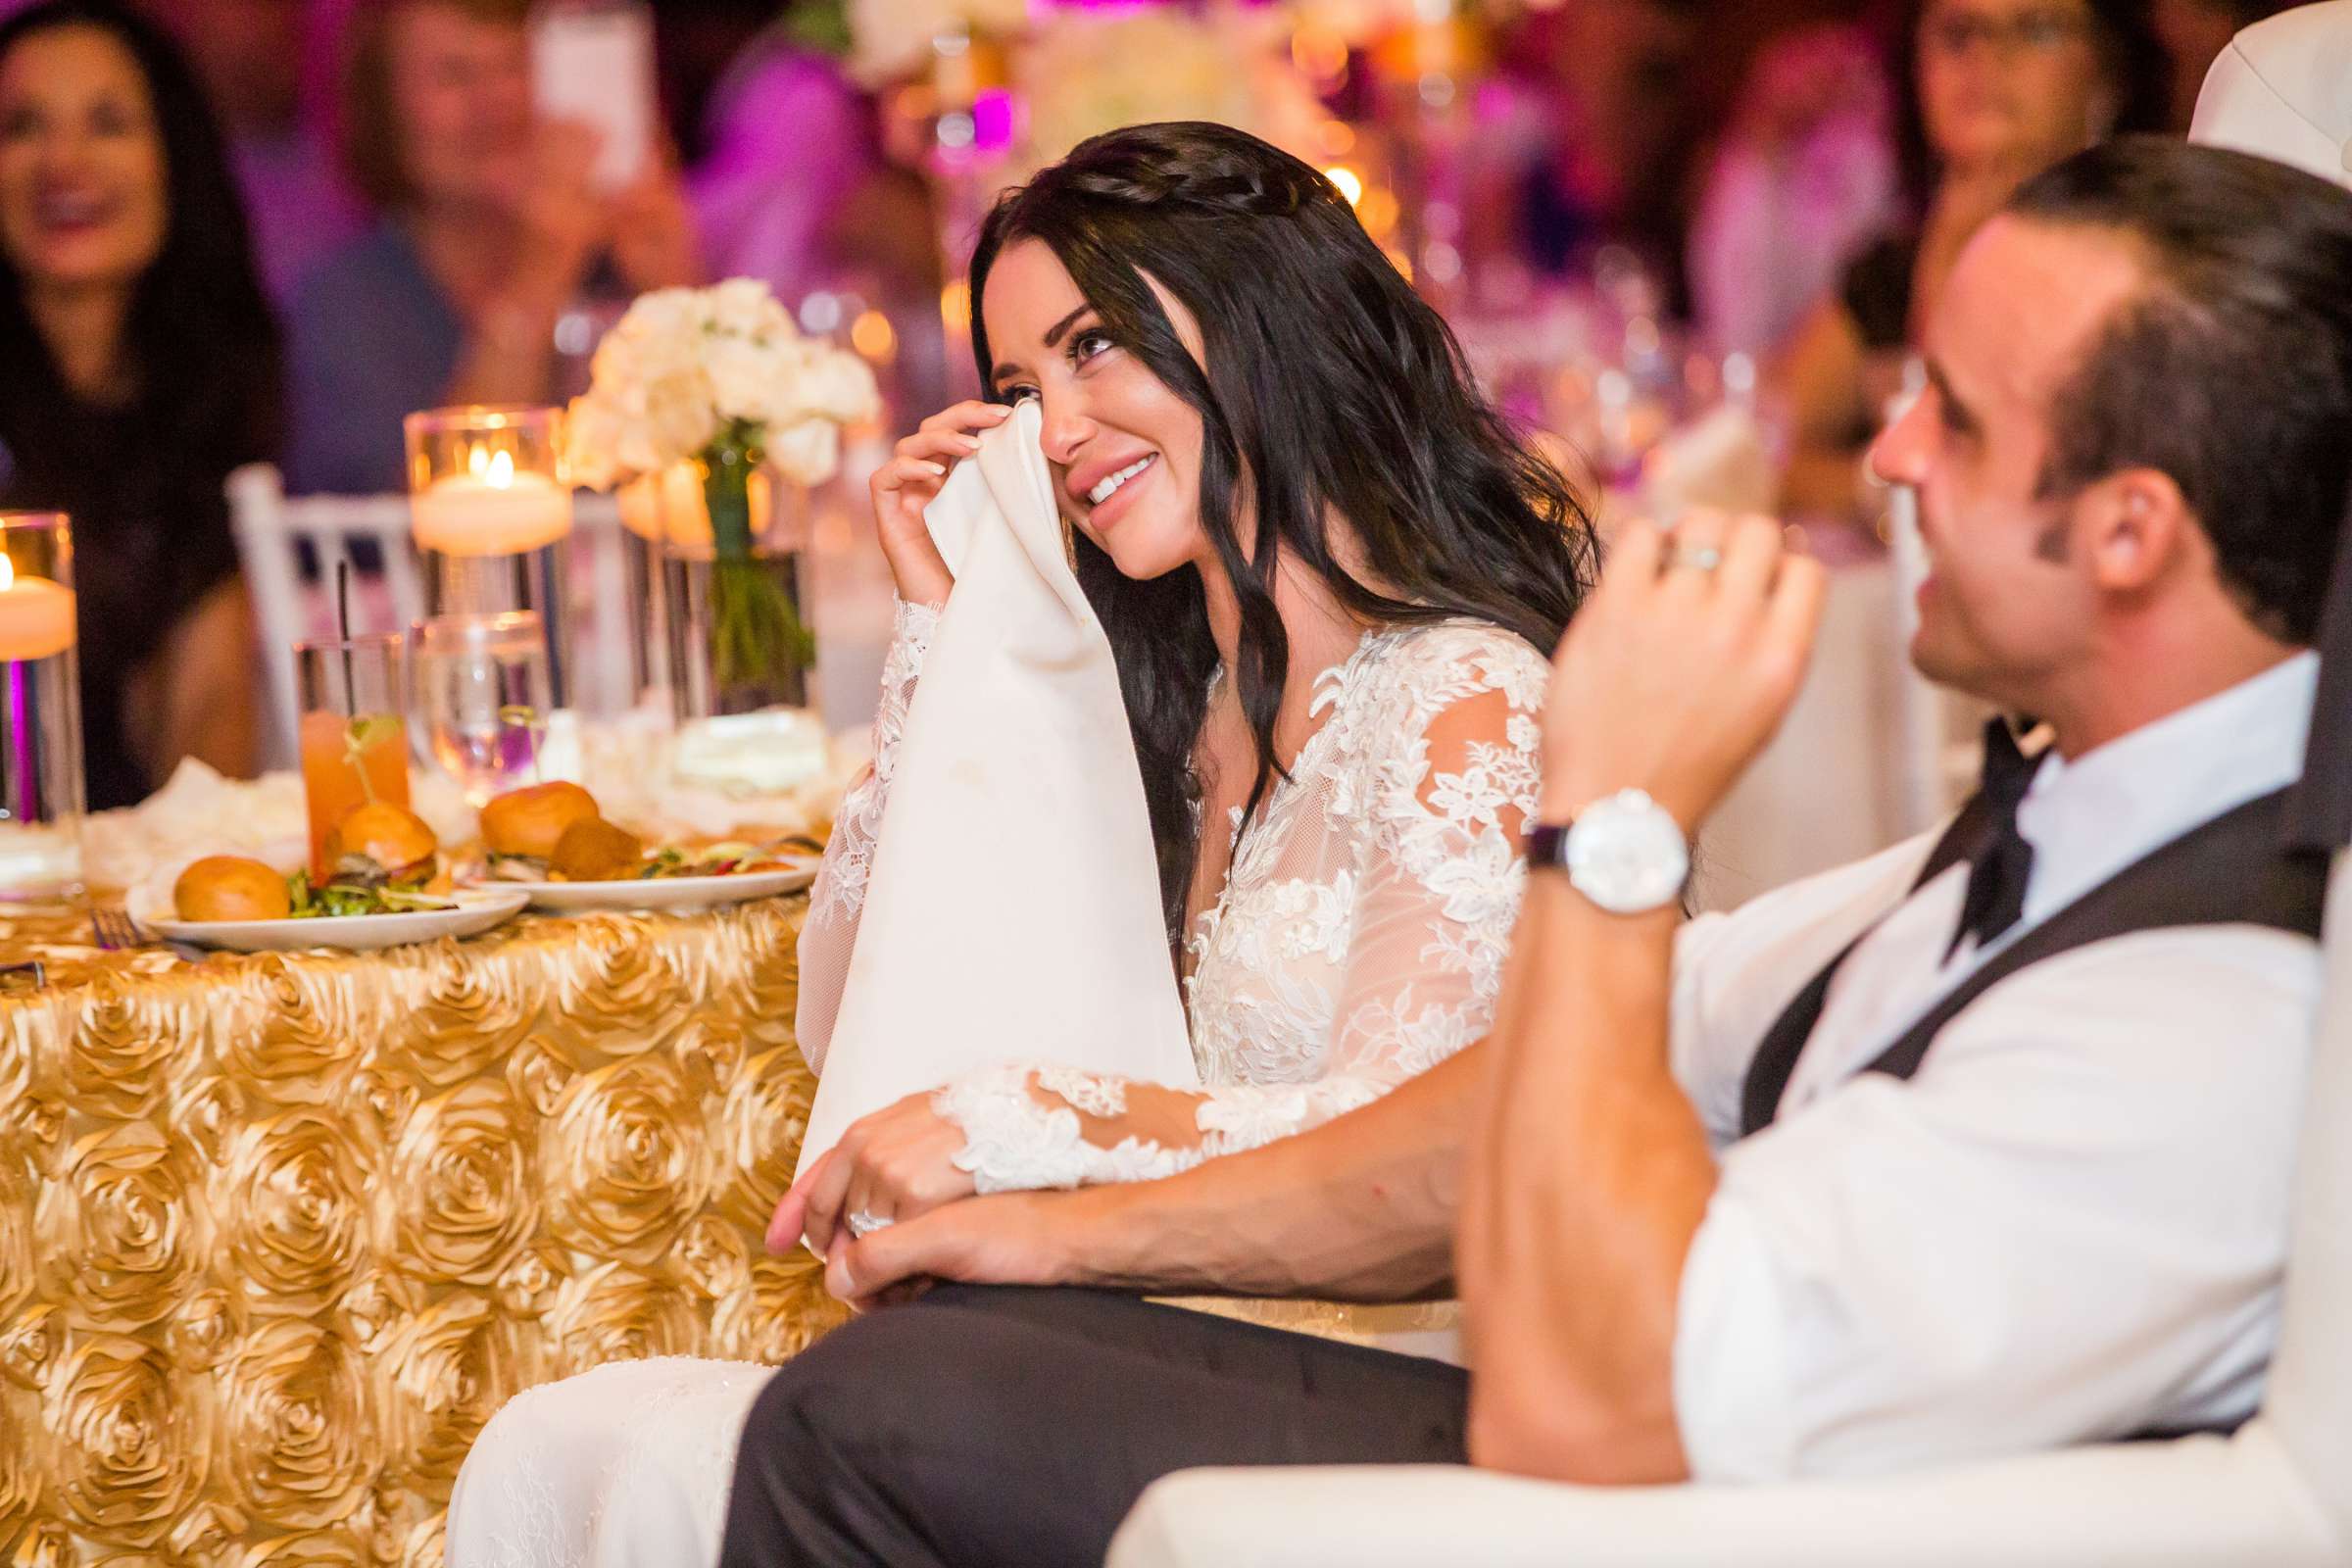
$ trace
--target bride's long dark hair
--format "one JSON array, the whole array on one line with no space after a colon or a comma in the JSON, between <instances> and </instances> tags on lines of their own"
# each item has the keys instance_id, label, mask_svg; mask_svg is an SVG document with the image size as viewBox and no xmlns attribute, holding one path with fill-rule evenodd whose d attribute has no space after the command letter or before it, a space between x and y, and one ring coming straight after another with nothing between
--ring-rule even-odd
<instances>
[{"instance_id":1,"label":"bride's long dark hair","mask_svg":"<svg viewBox=\"0 0 2352 1568\"><path fill-rule=\"evenodd\" d=\"M989 269L1008 243L1032 237L1052 248L1102 320L1102 330L1200 414L1203 426L1200 516L1240 600L1242 630L1237 687L1261 765L1247 808L1253 813L1277 765L1272 737L1290 654L1272 591L1279 546L1325 580L1348 612L1379 625L1472 617L1508 629L1548 655L1591 582L1594 557L1588 515L1559 473L1527 452L1475 389L1453 335L1371 240L1337 188L1312 167L1244 132L1208 122L1173 122L1131 127L1094 138L998 202L983 224L970 268L971 333L983 385L994 363L980 310ZM1196 572L1132 581L1081 535L1076 571L1112 643L1149 805L1170 935L1178 939L1198 850L1198 786L1191 764L1217 657ZM1343 516L1360 545L1363 568L1395 596L1358 582L1336 560L1325 520ZM1148 273L1188 309L1201 331L1204 366L1187 351L1146 278ZM1256 523L1247 552L1235 521L1245 481Z\"/></svg>"}]
</instances>

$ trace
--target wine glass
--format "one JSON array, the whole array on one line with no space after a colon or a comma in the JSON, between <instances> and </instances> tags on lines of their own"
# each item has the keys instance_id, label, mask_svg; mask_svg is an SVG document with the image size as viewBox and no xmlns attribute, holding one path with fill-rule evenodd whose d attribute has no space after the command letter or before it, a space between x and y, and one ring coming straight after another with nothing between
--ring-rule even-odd
<instances>
[{"instance_id":1,"label":"wine glass","mask_svg":"<svg viewBox=\"0 0 2352 1568\"><path fill-rule=\"evenodd\" d=\"M534 612L512 611L493 613L437 616L417 624L415 655L419 716L435 759L459 782L468 803L477 809L496 796L537 780L551 705L548 650L541 616Z\"/></svg>"}]
</instances>

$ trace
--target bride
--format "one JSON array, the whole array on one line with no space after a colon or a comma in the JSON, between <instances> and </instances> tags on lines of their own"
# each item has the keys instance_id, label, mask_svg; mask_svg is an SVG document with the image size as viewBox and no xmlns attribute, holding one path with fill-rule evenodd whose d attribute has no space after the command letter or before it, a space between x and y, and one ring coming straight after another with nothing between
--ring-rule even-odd
<instances>
[{"instance_id":1,"label":"bride","mask_svg":"<svg viewBox=\"0 0 2352 1568\"><path fill-rule=\"evenodd\" d=\"M972 339L987 397L928 418L871 480L878 527L902 598L869 775L846 797L802 940L799 1040L820 1070L895 771L897 740L951 576L921 519L951 470L1019 400L1036 399L1059 507L1076 533L1076 571L1111 642L1149 806L1163 911L1203 1090L1189 1091L1013 1063L910 1098L858 1122L783 1200L767 1239L835 1254L865 1231L978 1192L1149 1178L1298 1132L1361 1105L1478 1039L1490 1026L1522 877L1519 840L1537 801L1537 715L1552 648L1590 580L1588 521L1558 474L1526 454L1473 389L1451 337L1314 169L1242 132L1208 123L1143 125L1097 138L998 202L971 261ZM768 1368L674 1358L609 1366L520 1395L486 1428L465 1466L448 1517L452 1568L683 1563L715 1559L737 1432Z\"/></svg>"}]
</instances>

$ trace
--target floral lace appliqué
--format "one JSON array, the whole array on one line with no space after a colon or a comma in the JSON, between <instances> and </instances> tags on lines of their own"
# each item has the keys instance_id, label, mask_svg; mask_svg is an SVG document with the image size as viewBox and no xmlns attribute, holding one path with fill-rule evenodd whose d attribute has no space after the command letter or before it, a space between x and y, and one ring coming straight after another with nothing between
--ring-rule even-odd
<instances>
[{"instance_id":1,"label":"floral lace appliqu\u00e9","mask_svg":"<svg viewBox=\"0 0 2352 1568\"><path fill-rule=\"evenodd\" d=\"M884 663L880 703L873 728L873 758L870 770L845 793L825 860L810 895L812 919L854 921L861 911L873 855L912 696L937 624L938 610L902 601L897 604L892 642Z\"/></svg>"}]
</instances>

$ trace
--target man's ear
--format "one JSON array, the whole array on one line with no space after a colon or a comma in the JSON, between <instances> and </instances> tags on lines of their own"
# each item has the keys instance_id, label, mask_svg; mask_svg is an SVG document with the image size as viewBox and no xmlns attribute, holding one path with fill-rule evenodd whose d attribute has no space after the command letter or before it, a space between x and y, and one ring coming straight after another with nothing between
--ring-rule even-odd
<instances>
[{"instance_id":1,"label":"man's ear","mask_svg":"<svg viewBox=\"0 0 2352 1568\"><path fill-rule=\"evenodd\" d=\"M2168 474L2148 466L2119 470L2081 492L2076 502L2075 534L2082 543L2095 586L2110 592L2133 593L2151 586L2177 565L2199 536L2194 519L2177 484Z\"/></svg>"}]
</instances>

